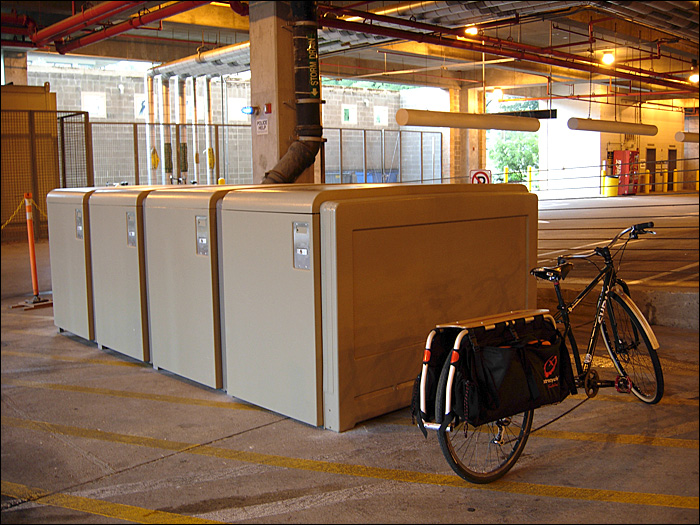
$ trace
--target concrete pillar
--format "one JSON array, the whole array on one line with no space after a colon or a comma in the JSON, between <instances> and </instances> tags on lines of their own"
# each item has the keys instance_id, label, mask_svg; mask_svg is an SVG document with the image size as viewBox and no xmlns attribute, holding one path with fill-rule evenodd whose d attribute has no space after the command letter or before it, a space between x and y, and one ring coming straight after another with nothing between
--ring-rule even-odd
<instances>
[{"instance_id":1,"label":"concrete pillar","mask_svg":"<svg viewBox=\"0 0 700 525\"><path fill-rule=\"evenodd\" d=\"M476 170L485 168L486 164L486 130L480 130L470 129L468 132L468 144L466 174L468 177L471 170ZM484 105L482 92L478 89L470 89L467 96L468 102L467 112L474 113L484 113Z\"/></svg>"},{"instance_id":2,"label":"concrete pillar","mask_svg":"<svg viewBox=\"0 0 700 525\"><path fill-rule=\"evenodd\" d=\"M449 135L450 139L449 150L449 183L463 183L468 181L468 163L467 154L469 149L468 136L468 130L461 128L450 128ZM467 112L468 102L467 94L468 90L457 87L449 89L450 103L450 112Z\"/></svg>"},{"instance_id":3,"label":"concrete pillar","mask_svg":"<svg viewBox=\"0 0 700 525\"><path fill-rule=\"evenodd\" d=\"M19 51L12 51L2 50L3 76L3 84L24 85L25 87L28 83L27 78L27 53Z\"/></svg>"},{"instance_id":4,"label":"concrete pillar","mask_svg":"<svg viewBox=\"0 0 700 525\"><path fill-rule=\"evenodd\" d=\"M255 1L250 3L250 21L251 105L261 108L257 114L252 115L251 121L253 168L253 183L260 183L266 171L270 170L285 153L294 139L294 130L296 123L294 80L294 69L292 32L289 23L291 16L291 10L288 2ZM266 104L270 105L270 113L265 113ZM310 174L313 178L313 167ZM298 180L307 175L304 173Z\"/></svg>"}]
</instances>

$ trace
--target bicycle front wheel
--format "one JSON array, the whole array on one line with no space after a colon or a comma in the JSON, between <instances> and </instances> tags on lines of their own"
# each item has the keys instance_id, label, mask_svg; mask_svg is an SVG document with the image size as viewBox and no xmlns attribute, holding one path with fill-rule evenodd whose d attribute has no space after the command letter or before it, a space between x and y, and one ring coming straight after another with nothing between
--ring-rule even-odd
<instances>
[{"instance_id":1,"label":"bicycle front wheel","mask_svg":"<svg viewBox=\"0 0 700 525\"><path fill-rule=\"evenodd\" d=\"M527 441L532 425L534 410L530 410L511 417L474 427L453 414L453 421L443 430L438 430L438 440L444 456L454 472L467 481L480 484L489 483L502 477L511 469L521 455ZM450 364L450 359L447 359L441 373L436 394L436 419L439 424L445 416L446 393ZM452 396L452 403L457 401Z\"/></svg>"},{"instance_id":2,"label":"bicycle front wheel","mask_svg":"<svg viewBox=\"0 0 700 525\"><path fill-rule=\"evenodd\" d=\"M663 395L664 387L663 375L658 355L652 344L643 324L629 305L617 293L611 293L606 310L606 315L601 325L601 331L605 345L619 374L623 377L627 377L631 382L631 392L642 401L649 404L654 404L659 402Z\"/></svg>"}]
</instances>

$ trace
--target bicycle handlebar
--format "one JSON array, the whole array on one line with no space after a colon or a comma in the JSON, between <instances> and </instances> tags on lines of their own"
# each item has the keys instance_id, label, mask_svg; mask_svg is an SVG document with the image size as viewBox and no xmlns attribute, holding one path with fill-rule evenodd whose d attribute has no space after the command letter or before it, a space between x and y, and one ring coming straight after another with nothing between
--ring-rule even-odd
<instances>
[{"instance_id":1,"label":"bicycle handlebar","mask_svg":"<svg viewBox=\"0 0 700 525\"><path fill-rule=\"evenodd\" d=\"M609 248L615 244L622 236L628 233L630 234L630 239L637 239L639 234L645 234L649 233L654 234L657 232L646 230L654 227L654 222L651 221L643 223L637 224L627 228L618 233L604 248ZM590 257L594 255L598 255L602 256L601 249L597 247L594 251L588 254L570 255L559 256L557 259L559 264L566 261L566 259L575 258L579 258L581 259Z\"/></svg>"}]
</instances>

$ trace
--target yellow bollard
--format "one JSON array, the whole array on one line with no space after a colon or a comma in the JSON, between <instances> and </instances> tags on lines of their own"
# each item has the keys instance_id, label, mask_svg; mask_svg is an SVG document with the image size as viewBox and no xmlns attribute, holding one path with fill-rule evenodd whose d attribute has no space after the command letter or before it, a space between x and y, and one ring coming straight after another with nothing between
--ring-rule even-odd
<instances>
[{"instance_id":1,"label":"yellow bollard","mask_svg":"<svg viewBox=\"0 0 700 525\"><path fill-rule=\"evenodd\" d=\"M605 196L606 176L607 176L605 166L601 169L599 185L601 195Z\"/></svg>"},{"instance_id":2,"label":"yellow bollard","mask_svg":"<svg viewBox=\"0 0 700 525\"><path fill-rule=\"evenodd\" d=\"M507 184L509 180L509 170L508 166L505 166L504 171L504 182Z\"/></svg>"},{"instance_id":3,"label":"yellow bollard","mask_svg":"<svg viewBox=\"0 0 700 525\"><path fill-rule=\"evenodd\" d=\"M673 190L674 192L681 191L682 189L682 182L678 180L678 173L676 169L674 169L673 172Z\"/></svg>"},{"instance_id":4,"label":"yellow bollard","mask_svg":"<svg viewBox=\"0 0 700 525\"><path fill-rule=\"evenodd\" d=\"M617 177L607 176L605 177L604 192L604 196L607 197L618 196L618 186L619 180Z\"/></svg>"},{"instance_id":5,"label":"yellow bollard","mask_svg":"<svg viewBox=\"0 0 700 525\"><path fill-rule=\"evenodd\" d=\"M640 172L639 179L639 193L644 194L649 193L649 184L650 174L649 170L645 170Z\"/></svg>"},{"instance_id":6,"label":"yellow bollard","mask_svg":"<svg viewBox=\"0 0 700 525\"><path fill-rule=\"evenodd\" d=\"M668 171L666 170L662 170L662 192L665 193L668 191Z\"/></svg>"},{"instance_id":7,"label":"yellow bollard","mask_svg":"<svg viewBox=\"0 0 700 525\"><path fill-rule=\"evenodd\" d=\"M531 191L532 189L532 166L528 166L528 190Z\"/></svg>"},{"instance_id":8,"label":"yellow bollard","mask_svg":"<svg viewBox=\"0 0 700 525\"><path fill-rule=\"evenodd\" d=\"M700 191L700 170L696 170L695 187L695 191Z\"/></svg>"},{"instance_id":9,"label":"yellow bollard","mask_svg":"<svg viewBox=\"0 0 700 525\"><path fill-rule=\"evenodd\" d=\"M225 185L226 181L225 180L223 177L220 177L217 182L220 185Z\"/></svg>"}]
</instances>

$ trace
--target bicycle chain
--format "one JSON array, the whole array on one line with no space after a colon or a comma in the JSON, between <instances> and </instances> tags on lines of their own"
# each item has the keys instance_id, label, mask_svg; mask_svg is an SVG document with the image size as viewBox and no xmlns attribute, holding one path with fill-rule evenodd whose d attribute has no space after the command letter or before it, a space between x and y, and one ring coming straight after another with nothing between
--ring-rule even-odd
<instances>
[{"instance_id":1,"label":"bicycle chain","mask_svg":"<svg viewBox=\"0 0 700 525\"><path fill-rule=\"evenodd\" d=\"M590 397L587 397L573 407L546 423L533 430L530 431L530 435L538 431L568 414L577 408L590 399Z\"/></svg>"}]
</instances>

